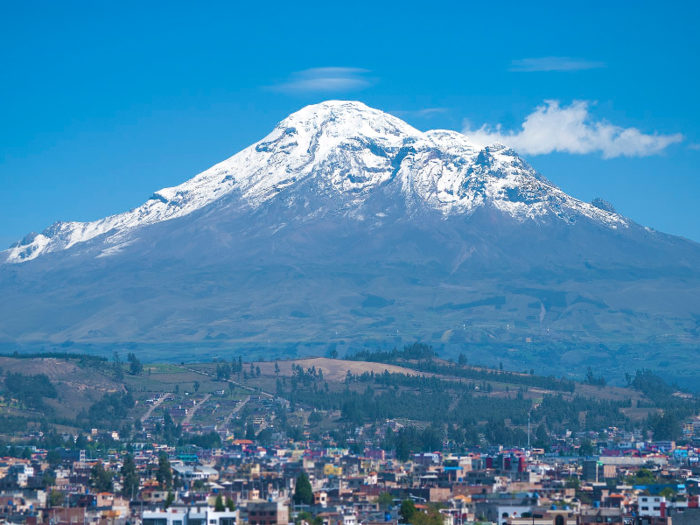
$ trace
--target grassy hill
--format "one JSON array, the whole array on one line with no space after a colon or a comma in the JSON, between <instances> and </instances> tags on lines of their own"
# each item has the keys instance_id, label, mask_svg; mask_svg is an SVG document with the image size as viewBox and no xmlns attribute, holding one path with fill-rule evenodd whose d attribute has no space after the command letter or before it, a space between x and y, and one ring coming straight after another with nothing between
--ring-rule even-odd
<instances>
[{"instance_id":1,"label":"grassy hill","mask_svg":"<svg viewBox=\"0 0 700 525\"><path fill-rule=\"evenodd\" d=\"M181 364L146 363L133 375L126 364L72 354L23 357L1 356L0 435L18 440L39 427L75 433L100 428L130 433L138 431L159 433L168 420L198 433L228 428L241 436L254 413L266 420L268 426L279 425L267 403L277 398L295 409L289 416L298 425L309 427L311 414L316 410L324 416L312 425L318 431L395 418L407 422L481 428L498 419L514 432L524 430L528 412L533 414L534 424L596 430L607 425L641 427L649 416L673 409L682 417L696 409L696 400L673 397L670 389L662 398L636 389L573 382L529 374L461 365L438 359L409 359L393 363L376 362L384 355L368 354L369 360L345 360L316 357L271 361L241 362L237 360ZM46 386L45 398L28 397L17 387L12 392L9 385L19 377L28 384L38 381ZM114 411L113 418L103 411Z\"/></svg>"}]
</instances>

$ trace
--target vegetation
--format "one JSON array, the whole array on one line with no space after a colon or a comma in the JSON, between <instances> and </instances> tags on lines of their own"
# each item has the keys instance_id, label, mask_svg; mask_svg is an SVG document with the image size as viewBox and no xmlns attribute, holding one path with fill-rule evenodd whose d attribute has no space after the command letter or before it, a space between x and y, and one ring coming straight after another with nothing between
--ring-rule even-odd
<instances>
[{"instance_id":1,"label":"vegetation","mask_svg":"<svg viewBox=\"0 0 700 525\"><path fill-rule=\"evenodd\" d=\"M306 473L302 472L297 479L296 482L293 498L295 504L300 505L311 505L313 502L313 491L308 477Z\"/></svg>"},{"instance_id":2,"label":"vegetation","mask_svg":"<svg viewBox=\"0 0 700 525\"><path fill-rule=\"evenodd\" d=\"M438 356L431 347L420 343L415 343L411 345L405 346L403 350L394 349L390 351L360 351L345 358L349 360L374 362L398 365L423 372L445 376L449 376L482 381L491 381L566 392L573 392L575 388L575 382L551 377L536 376L531 374L521 374L503 371L502 367L497 370L491 370L466 366L466 358L461 354L458 365L441 363L433 360Z\"/></svg>"},{"instance_id":3,"label":"vegetation","mask_svg":"<svg viewBox=\"0 0 700 525\"><path fill-rule=\"evenodd\" d=\"M97 462L92 468L90 472L90 486L97 492L109 492L113 490L113 481L112 474L104 469L102 462Z\"/></svg>"},{"instance_id":4,"label":"vegetation","mask_svg":"<svg viewBox=\"0 0 700 525\"><path fill-rule=\"evenodd\" d=\"M135 403L131 392L118 393L111 393L105 394L101 400L93 404L86 413L82 412L77 416L78 421L85 420L92 426L96 426L100 427L107 424L112 424L116 421L120 421L127 417L129 410L134 407Z\"/></svg>"},{"instance_id":5,"label":"vegetation","mask_svg":"<svg viewBox=\"0 0 700 525\"><path fill-rule=\"evenodd\" d=\"M133 457L131 454L127 454L124 459L123 465L121 469L122 481L122 493L125 498L133 499L139 490L140 479L135 465Z\"/></svg>"},{"instance_id":6,"label":"vegetation","mask_svg":"<svg viewBox=\"0 0 700 525\"><path fill-rule=\"evenodd\" d=\"M57 398L58 394L55 388L49 379L45 374L30 375L26 376L20 373L16 373L8 372L5 379L5 396L15 399L25 406L30 408L39 409L44 407L44 398Z\"/></svg>"},{"instance_id":7,"label":"vegetation","mask_svg":"<svg viewBox=\"0 0 700 525\"><path fill-rule=\"evenodd\" d=\"M172 472L169 460L167 455L164 451L159 455L159 459L158 468L156 474L156 479L161 489L166 490L170 490L173 485L173 479Z\"/></svg>"}]
</instances>

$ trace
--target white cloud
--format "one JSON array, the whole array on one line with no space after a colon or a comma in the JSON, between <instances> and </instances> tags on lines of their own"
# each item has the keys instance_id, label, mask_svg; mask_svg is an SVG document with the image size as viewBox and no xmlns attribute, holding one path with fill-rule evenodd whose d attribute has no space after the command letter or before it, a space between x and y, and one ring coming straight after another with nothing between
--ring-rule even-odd
<instances>
[{"instance_id":1,"label":"white cloud","mask_svg":"<svg viewBox=\"0 0 700 525\"><path fill-rule=\"evenodd\" d=\"M449 112L449 108L441 107L433 107L417 110L399 110L391 112L393 114L399 117L413 117L429 119L439 115L445 114Z\"/></svg>"},{"instance_id":2,"label":"white cloud","mask_svg":"<svg viewBox=\"0 0 700 525\"><path fill-rule=\"evenodd\" d=\"M568 57L540 57L538 58L528 58L512 61L509 71L516 72L569 72L601 68L607 67L604 62L579 59Z\"/></svg>"},{"instance_id":3,"label":"white cloud","mask_svg":"<svg viewBox=\"0 0 700 525\"><path fill-rule=\"evenodd\" d=\"M535 111L526 117L520 131L504 131L499 124L495 129L484 126L478 129L472 129L467 122L463 131L475 144L484 146L497 142L502 143L524 154L536 155L563 152L575 154L602 153L603 158L611 158L621 156L647 156L661 153L668 145L683 141L683 134L661 135L657 133L646 134L635 128L623 128L604 121L594 121L588 109L589 103L585 101L575 101L570 106L560 107L559 101L545 101L544 105L537 107Z\"/></svg>"},{"instance_id":4,"label":"white cloud","mask_svg":"<svg viewBox=\"0 0 700 525\"><path fill-rule=\"evenodd\" d=\"M344 92L362 90L370 85L370 80L366 76L369 71L358 68L336 67L326 67L322 68L313 68L293 73L287 81L270 88L274 90L289 93L328 92Z\"/></svg>"},{"instance_id":5,"label":"white cloud","mask_svg":"<svg viewBox=\"0 0 700 525\"><path fill-rule=\"evenodd\" d=\"M688 147L693 150L700 150L700 143L691 143L693 144L689 144Z\"/></svg>"}]
</instances>

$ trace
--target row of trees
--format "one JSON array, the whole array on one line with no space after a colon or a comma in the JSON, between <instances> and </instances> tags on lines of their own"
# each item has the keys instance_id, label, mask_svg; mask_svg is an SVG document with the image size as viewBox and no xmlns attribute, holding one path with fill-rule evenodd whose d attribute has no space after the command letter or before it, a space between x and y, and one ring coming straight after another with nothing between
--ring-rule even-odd
<instances>
[{"instance_id":1,"label":"row of trees","mask_svg":"<svg viewBox=\"0 0 700 525\"><path fill-rule=\"evenodd\" d=\"M390 351L361 351L346 357L347 360L375 362L398 365L420 371L439 375L486 381L492 381L565 392L575 392L575 382L568 380L551 377L536 376L533 371L529 374L523 374L503 371L502 363L498 369L490 370L482 367L476 368L467 366L467 358L461 353L457 365L445 363L433 360L437 355L431 346L420 343L416 343L405 346L403 350L394 349Z\"/></svg>"}]
</instances>

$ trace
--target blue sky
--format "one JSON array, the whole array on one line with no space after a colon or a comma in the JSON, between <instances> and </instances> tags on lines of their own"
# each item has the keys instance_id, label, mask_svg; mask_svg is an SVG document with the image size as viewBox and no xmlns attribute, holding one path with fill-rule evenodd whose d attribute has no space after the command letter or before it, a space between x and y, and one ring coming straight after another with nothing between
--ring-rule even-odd
<instances>
[{"instance_id":1,"label":"blue sky","mask_svg":"<svg viewBox=\"0 0 700 525\"><path fill-rule=\"evenodd\" d=\"M2 2L0 9L0 244L3 248L32 230L40 231L57 220L92 220L139 205L159 188L178 184L265 136L280 119L305 105L328 99L356 99L399 116L420 129L444 128L467 131L483 141L493 137L513 142L534 167L573 196L589 201L599 196L613 203L618 211L647 226L700 241L700 100L700 45L696 37L700 10L697 2L465 3L357 2L333 5L328 2L206 3L148 2L66 2Z\"/></svg>"}]
</instances>

